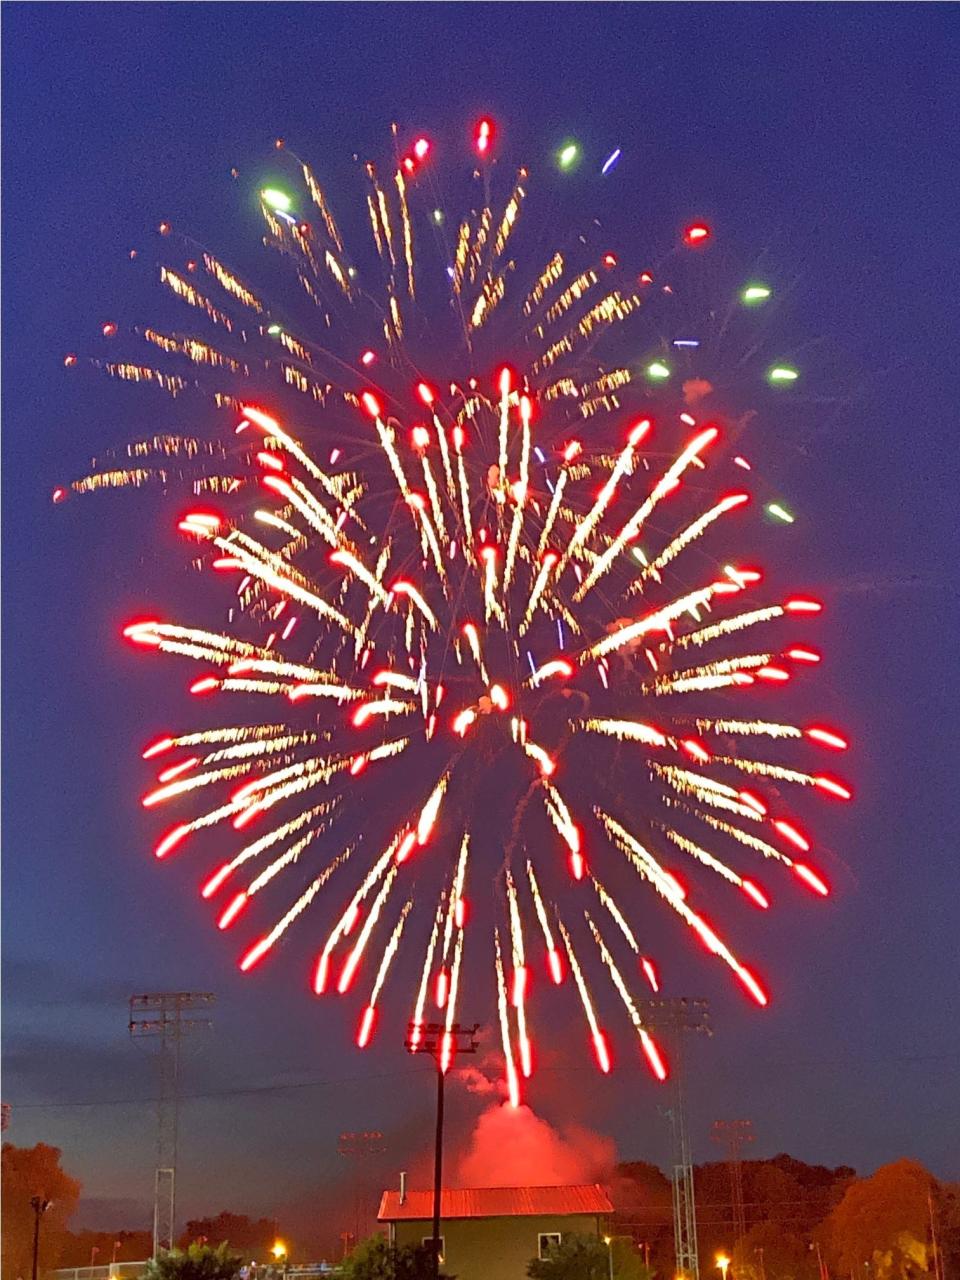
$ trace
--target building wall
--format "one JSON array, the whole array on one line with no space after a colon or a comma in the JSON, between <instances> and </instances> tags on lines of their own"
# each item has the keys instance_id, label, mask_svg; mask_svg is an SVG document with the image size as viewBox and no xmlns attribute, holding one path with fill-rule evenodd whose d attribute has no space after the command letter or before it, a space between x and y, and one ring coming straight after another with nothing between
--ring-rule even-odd
<instances>
[{"instance_id":1,"label":"building wall","mask_svg":"<svg viewBox=\"0 0 960 1280\"><path fill-rule=\"evenodd\" d=\"M538 1237L540 1233L576 1234L598 1236L600 1232L600 1219L595 1215L538 1216L462 1219L442 1222L441 1228L444 1244L443 1270L459 1280L526 1280L528 1263L538 1255ZM433 1233L430 1221L400 1221L394 1225L394 1239L398 1245L419 1244Z\"/></svg>"}]
</instances>

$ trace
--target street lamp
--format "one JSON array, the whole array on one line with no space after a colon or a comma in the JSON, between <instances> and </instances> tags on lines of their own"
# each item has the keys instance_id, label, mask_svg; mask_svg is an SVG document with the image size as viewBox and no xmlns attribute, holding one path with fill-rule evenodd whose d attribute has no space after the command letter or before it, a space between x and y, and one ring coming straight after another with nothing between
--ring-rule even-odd
<instances>
[{"instance_id":1,"label":"street lamp","mask_svg":"<svg viewBox=\"0 0 960 1280\"><path fill-rule=\"evenodd\" d=\"M40 1222L42 1216L52 1205L54 1201L36 1195L31 1197L30 1203L35 1215L33 1243L32 1268L32 1280L37 1280L38 1274L38 1265Z\"/></svg>"},{"instance_id":2,"label":"street lamp","mask_svg":"<svg viewBox=\"0 0 960 1280\"><path fill-rule=\"evenodd\" d=\"M605 1243L607 1247L608 1253L609 1280L614 1280L613 1259L612 1248L613 1238L608 1235L603 1237Z\"/></svg>"},{"instance_id":3,"label":"street lamp","mask_svg":"<svg viewBox=\"0 0 960 1280\"><path fill-rule=\"evenodd\" d=\"M721 1271L722 1280L727 1280L727 1274L731 1261L730 1257L723 1253L718 1253L715 1258L716 1265Z\"/></svg>"},{"instance_id":4,"label":"street lamp","mask_svg":"<svg viewBox=\"0 0 960 1280\"><path fill-rule=\"evenodd\" d=\"M274 1243L271 1249L271 1253L275 1261L278 1265L282 1265L282 1274L285 1280L286 1276L287 1247L283 1241L278 1239Z\"/></svg>"}]
</instances>

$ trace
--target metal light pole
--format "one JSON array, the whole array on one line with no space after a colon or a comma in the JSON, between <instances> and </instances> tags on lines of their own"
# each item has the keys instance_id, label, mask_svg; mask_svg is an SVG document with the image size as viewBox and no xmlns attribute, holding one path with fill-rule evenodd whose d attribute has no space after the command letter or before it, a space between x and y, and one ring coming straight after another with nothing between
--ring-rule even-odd
<instances>
[{"instance_id":1,"label":"metal light pole","mask_svg":"<svg viewBox=\"0 0 960 1280\"><path fill-rule=\"evenodd\" d=\"M604 1236L604 1243L606 1244L608 1252L608 1264L609 1280L614 1280L613 1259L612 1247L613 1239L611 1236Z\"/></svg>"},{"instance_id":2,"label":"metal light pole","mask_svg":"<svg viewBox=\"0 0 960 1280\"><path fill-rule=\"evenodd\" d=\"M712 1133L713 1140L726 1147L728 1154L728 1164L730 1176L734 1242L733 1255L734 1275L743 1261L740 1255L746 1233L741 1151L754 1140L751 1120L738 1120L718 1120L714 1122Z\"/></svg>"},{"instance_id":3,"label":"metal light pole","mask_svg":"<svg viewBox=\"0 0 960 1280\"><path fill-rule=\"evenodd\" d=\"M441 1256L440 1230L441 1210L444 1097L444 1082L446 1073L457 1054L475 1054L480 1046L477 1037L479 1023L464 1029L458 1022L450 1025L435 1023L423 1024L411 1022L408 1027L408 1037L404 1045L411 1053L430 1052L435 1056L437 1067L437 1098L434 1175L432 1239L434 1280L438 1280Z\"/></svg>"},{"instance_id":4,"label":"metal light pole","mask_svg":"<svg viewBox=\"0 0 960 1280\"><path fill-rule=\"evenodd\" d=\"M30 1203L34 1213L34 1227L32 1261L32 1280L38 1280L38 1268L40 1225L42 1215L52 1206L53 1201L36 1195L31 1197Z\"/></svg>"},{"instance_id":5,"label":"metal light pole","mask_svg":"<svg viewBox=\"0 0 960 1280\"><path fill-rule=\"evenodd\" d=\"M688 1280L700 1280L693 1169L684 1111L684 1078L682 1044L685 1030L713 1035L709 1020L709 1004L706 999L681 998L637 999L636 1004L646 1025L662 1029L669 1034L673 1055L673 1072L674 1100L671 1114L674 1143L674 1155L672 1189L676 1264L678 1274Z\"/></svg>"},{"instance_id":6,"label":"metal light pole","mask_svg":"<svg viewBox=\"0 0 960 1280\"><path fill-rule=\"evenodd\" d=\"M213 1006L216 996L206 992L156 992L131 997L129 1003L129 1031L132 1038L156 1037L159 1041L160 1089L158 1098L157 1159L155 1179L153 1257L173 1247L175 1227L175 1189L178 1143L181 1058L182 1037L210 1028L210 1018L189 1015L188 1011Z\"/></svg>"},{"instance_id":7,"label":"metal light pole","mask_svg":"<svg viewBox=\"0 0 960 1280\"><path fill-rule=\"evenodd\" d=\"M337 1146L337 1155L357 1161L357 1177L354 1189L354 1243L359 1243L362 1224L365 1234L368 1226L367 1202L368 1182L364 1175L364 1164L367 1157L383 1154L386 1149L384 1142L384 1134L378 1130L370 1131L349 1131L340 1133Z\"/></svg>"}]
</instances>

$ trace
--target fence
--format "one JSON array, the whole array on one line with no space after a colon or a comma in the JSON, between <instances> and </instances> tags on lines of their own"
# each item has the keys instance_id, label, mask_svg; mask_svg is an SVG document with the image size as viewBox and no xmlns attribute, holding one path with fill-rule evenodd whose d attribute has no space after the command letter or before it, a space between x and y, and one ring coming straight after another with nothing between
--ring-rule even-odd
<instances>
[{"instance_id":1,"label":"fence","mask_svg":"<svg viewBox=\"0 0 960 1280\"><path fill-rule=\"evenodd\" d=\"M48 1274L56 1280L137 1280L147 1265L146 1261L128 1261L92 1266L56 1269Z\"/></svg>"}]
</instances>

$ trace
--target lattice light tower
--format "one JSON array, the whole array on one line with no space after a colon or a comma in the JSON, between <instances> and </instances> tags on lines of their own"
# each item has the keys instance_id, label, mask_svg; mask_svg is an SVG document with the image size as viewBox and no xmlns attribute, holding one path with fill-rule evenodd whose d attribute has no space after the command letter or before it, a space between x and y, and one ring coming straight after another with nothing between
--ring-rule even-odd
<instances>
[{"instance_id":1,"label":"lattice light tower","mask_svg":"<svg viewBox=\"0 0 960 1280\"><path fill-rule=\"evenodd\" d=\"M364 1175L367 1158L383 1154L386 1150L384 1134L377 1129L367 1131L347 1131L339 1134L337 1146L338 1155L357 1162L357 1175L355 1188L354 1221L353 1239L355 1244L360 1242L361 1227L366 1228L368 1181Z\"/></svg>"},{"instance_id":2,"label":"lattice light tower","mask_svg":"<svg viewBox=\"0 0 960 1280\"><path fill-rule=\"evenodd\" d=\"M716 1120L713 1125L712 1138L727 1149L728 1166L730 1174L734 1240L734 1264L741 1262L740 1255L746 1231L741 1152L745 1146L753 1142L752 1120Z\"/></svg>"},{"instance_id":3,"label":"lattice light tower","mask_svg":"<svg viewBox=\"0 0 960 1280\"><path fill-rule=\"evenodd\" d=\"M210 1019L200 1016L187 1016L189 1011L208 1008L215 1003L213 993L165 992L131 996L129 1003L129 1031L132 1038L155 1037L159 1042L159 1086L157 1112L157 1153L153 1233L153 1257L173 1247L175 1223L175 1208L182 1038L210 1028Z\"/></svg>"},{"instance_id":4,"label":"lattice light tower","mask_svg":"<svg viewBox=\"0 0 960 1280\"><path fill-rule=\"evenodd\" d=\"M635 1003L645 1023L666 1033L672 1057L673 1102L670 1112L673 1136L673 1172L672 1181L675 1248L677 1274L691 1280L699 1280L699 1268L693 1169L684 1109L683 1076L683 1033L687 1031L712 1035L709 1017L709 1003L706 999L680 998L637 999Z\"/></svg>"}]
</instances>

